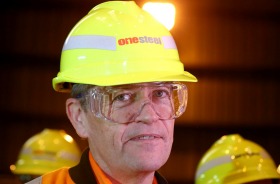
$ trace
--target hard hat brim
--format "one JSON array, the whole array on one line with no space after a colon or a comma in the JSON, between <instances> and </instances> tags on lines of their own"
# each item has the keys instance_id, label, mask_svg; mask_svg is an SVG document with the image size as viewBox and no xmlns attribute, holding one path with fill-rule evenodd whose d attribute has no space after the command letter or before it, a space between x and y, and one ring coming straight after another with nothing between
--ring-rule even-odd
<instances>
[{"instance_id":1,"label":"hard hat brim","mask_svg":"<svg viewBox=\"0 0 280 184\"><path fill-rule=\"evenodd\" d=\"M110 75L103 77L105 76L97 77L95 76L93 80L93 78L89 76L82 78L77 78L77 79L59 75L53 79L53 87L56 91L61 92L69 92L72 90L66 86L70 86L68 85L63 85L66 83L74 83L87 84L101 86L110 86L127 84L131 84L147 82L157 82L162 81L166 82L170 81L183 82L197 82L197 78L193 75L190 73L186 71L184 71L184 72L180 74L176 74L172 73L169 74L165 72L157 73L153 72L133 73L116 75L110 76Z\"/></svg>"}]
</instances>

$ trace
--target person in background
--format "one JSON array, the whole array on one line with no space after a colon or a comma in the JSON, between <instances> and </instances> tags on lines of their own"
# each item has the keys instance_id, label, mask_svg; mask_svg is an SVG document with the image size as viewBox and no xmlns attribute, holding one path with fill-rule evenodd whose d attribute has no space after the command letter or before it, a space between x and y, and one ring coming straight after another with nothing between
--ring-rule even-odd
<instances>
[{"instance_id":1,"label":"person in background","mask_svg":"<svg viewBox=\"0 0 280 184\"><path fill-rule=\"evenodd\" d=\"M35 178L44 174L63 167L71 167L77 164L79 161L81 154L80 148L77 145L73 138L69 135L63 130L49 129L45 128L42 132L38 133L27 140L23 145L18 156L18 160L15 164L10 166L11 171L16 175L17 175L21 183L25 183Z\"/></svg>"},{"instance_id":2,"label":"person in background","mask_svg":"<svg viewBox=\"0 0 280 184\"><path fill-rule=\"evenodd\" d=\"M203 156L199 162L196 172L195 180L195 184L254 184L278 184L280 179L280 175L277 171L276 165L271 157L267 151L262 147L256 143L252 141L245 139L239 134L231 134L223 136L213 144L207 152Z\"/></svg>"},{"instance_id":3,"label":"person in background","mask_svg":"<svg viewBox=\"0 0 280 184\"><path fill-rule=\"evenodd\" d=\"M185 82L197 82L196 77L184 70L184 65L180 60L175 42L170 32L147 12L143 10L133 1L108 1L95 6L89 13L76 24L67 37L62 50L60 71L53 81L53 88L59 92L71 92L71 97L66 100L66 112L69 119L79 136L88 140L89 148L83 152L80 163L76 166L69 169L61 169L44 175L30 182L35 183L69 184L76 183L121 184L163 184L168 182L156 171L165 164L169 157L173 142L174 122L186 109L188 92Z\"/></svg>"}]
</instances>

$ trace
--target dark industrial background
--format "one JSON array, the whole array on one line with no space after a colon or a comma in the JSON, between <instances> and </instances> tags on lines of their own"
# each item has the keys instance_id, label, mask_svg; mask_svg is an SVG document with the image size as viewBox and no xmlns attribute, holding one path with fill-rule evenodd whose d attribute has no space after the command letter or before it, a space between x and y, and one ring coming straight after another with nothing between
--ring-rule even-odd
<instances>
[{"instance_id":1,"label":"dark industrial background","mask_svg":"<svg viewBox=\"0 0 280 184\"><path fill-rule=\"evenodd\" d=\"M175 26L171 31L177 43L181 59L185 65L185 69L195 75L200 82L188 84L189 92L189 100L186 113L176 121L174 146L169 160L161 171L171 184L193 183L195 170L199 160L204 153L217 139L226 134L237 133L260 144L270 153L276 164L280 164L280 124L279 120L280 112L280 87L279 83L280 71L280 0L172 0L177 9ZM90 0L10 0L1 2L0 12L1 32L0 57L0 80L1 84L0 109L0 183L13 183L14 179L9 169L10 165L15 163L22 144L30 137L46 128L63 129L72 136L78 142L81 149L86 147L87 143L78 137L66 117L65 110L65 100L69 95L54 92L51 82L59 70L60 55L62 46L67 35L76 22L82 18L93 6L104 1ZM145 0L140 0L135 2L141 6Z\"/></svg>"}]
</instances>

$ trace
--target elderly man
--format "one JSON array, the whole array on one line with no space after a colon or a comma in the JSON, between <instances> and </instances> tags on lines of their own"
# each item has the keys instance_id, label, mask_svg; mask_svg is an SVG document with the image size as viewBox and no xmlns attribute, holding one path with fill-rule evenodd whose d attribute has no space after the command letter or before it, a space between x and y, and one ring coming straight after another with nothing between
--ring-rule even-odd
<instances>
[{"instance_id":1,"label":"elderly man","mask_svg":"<svg viewBox=\"0 0 280 184\"><path fill-rule=\"evenodd\" d=\"M185 71L182 63L179 58L175 42L167 29L149 14L141 9L132 1L111 1L97 5L82 19L78 22L68 35L62 51L60 72L53 80L53 86L56 91L63 92L71 92L71 97L66 102L66 109L68 117L79 136L88 140L89 148L85 150L78 165L72 168L64 168L45 175L32 181L34 183L79 183L146 184L167 183L165 179L156 171L166 163L170 154L173 141L174 122L185 110L187 102L187 89L184 82L194 82L198 81L193 75Z\"/></svg>"}]
</instances>

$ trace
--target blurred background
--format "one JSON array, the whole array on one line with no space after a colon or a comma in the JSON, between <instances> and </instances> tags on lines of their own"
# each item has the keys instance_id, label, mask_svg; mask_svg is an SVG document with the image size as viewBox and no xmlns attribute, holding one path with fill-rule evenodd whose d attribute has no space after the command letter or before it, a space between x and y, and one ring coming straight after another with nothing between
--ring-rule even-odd
<instances>
[{"instance_id":1,"label":"blurred background","mask_svg":"<svg viewBox=\"0 0 280 184\"><path fill-rule=\"evenodd\" d=\"M177 44L181 59L185 65L185 69L195 75L200 82L188 84L189 92L189 99L186 113L176 121L173 151L169 160L160 171L168 179L171 184L193 183L196 167L200 158L215 141L225 134L238 133L244 137L260 144L270 153L276 164L280 164L280 124L279 120L280 112L280 59L280 0L199 0L173 0L176 10L175 25L171 31ZM1 125L0 132L0 183L13 183L13 176L10 171L9 166L15 163L22 144L30 137L46 128L63 129L77 141L82 150L87 146L86 141L79 138L72 127L65 114L65 100L69 95L54 92L52 88L52 79L59 72L60 55L63 44L67 35L74 25L94 6L102 2L97 0L29 0L23 1L15 0L1 1L0 18L1 22L0 69L1 91L0 100L1 105L0 116ZM142 6L146 0L136 0L137 5Z\"/></svg>"}]
</instances>

